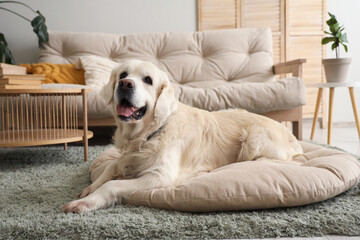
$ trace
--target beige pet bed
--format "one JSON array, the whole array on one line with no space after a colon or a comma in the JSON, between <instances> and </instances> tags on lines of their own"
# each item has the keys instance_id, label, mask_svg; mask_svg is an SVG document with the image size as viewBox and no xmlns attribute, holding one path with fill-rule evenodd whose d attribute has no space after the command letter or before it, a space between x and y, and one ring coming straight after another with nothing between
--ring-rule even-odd
<instances>
[{"instance_id":1,"label":"beige pet bed","mask_svg":"<svg viewBox=\"0 0 360 240\"><path fill-rule=\"evenodd\" d=\"M290 162L281 162L262 160L235 163L220 168L208 173L203 173L196 177L190 179L181 185L170 188L163 188L141 192L135 192L123 202L133 205L192 212L229 211L235 210L258 209L281 207L298 206L321 201L335 196L349 189L360 181L360 163L350 155L340 151L329 149L308 143L300 142L304 150L303 155ZM95 160L91 167L91 178L94 179L101 169L102 165L98 163L105 161L114 161L118 156L116 148L110 148Z\"/></svg>"}]
</instances>

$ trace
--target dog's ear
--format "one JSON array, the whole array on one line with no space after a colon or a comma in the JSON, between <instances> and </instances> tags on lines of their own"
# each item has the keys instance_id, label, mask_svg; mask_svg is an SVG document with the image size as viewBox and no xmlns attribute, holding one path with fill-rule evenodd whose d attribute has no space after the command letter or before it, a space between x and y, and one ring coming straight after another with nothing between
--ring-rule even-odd
<instances>
[{"instance_id":1,"label":"dog's ear","mask_svg":"<svg viewBox=\"0 0 360 240\"><path fill-rule=\"evenodd\" d=\"M110 78L107 84L102 88L101 93L101 94L104 99L106 103L107 104L109 105L113 100L114 89L116 80L116 72L114 68L111 73Z\"/></svg>"},{"instance_id":2,"label":"dog's ear","mask_svg":"<svg viewBox=\"0 0 360 240\"><path fill-rule=\"evenodd\" d=\"M167 117L177 109L177 100L176 100L173 87L171 85L167 75L165 72L161 72L161 76L164 80L161 88L160 93L157 99L154 110L154 114L155 120L162 122L166 120Z\"/></svg>"}]
</instances>

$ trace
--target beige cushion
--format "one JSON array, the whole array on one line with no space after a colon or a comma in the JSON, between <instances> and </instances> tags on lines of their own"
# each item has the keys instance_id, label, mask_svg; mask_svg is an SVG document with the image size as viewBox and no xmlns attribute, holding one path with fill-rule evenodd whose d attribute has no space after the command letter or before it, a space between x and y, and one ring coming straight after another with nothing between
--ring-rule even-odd
<instances>
[{"instance_id":1,"label":"beige cushion","mask_svg":"<svg viewBox=\"0 0 360 240\"><path fill-rule=\"evenodd\" d=\"M85 71L84 73L85 83L87 86L91 86L93 88L101 88L106 85L109 81L112 69L119 65L119 63L113 61L106 58L101 57L93 55L88 55L90 56L85 56L81 57L77 60L75 64L77 69L84 69Z\"/></svg>"},{"instance_id":2,"label":"beige cushion","mask_svg":"<svg viewBox=\"0 0 360 240\"><path fill-rule=\"evenodd\" d=\"M262 113L275 110L283 110L295 108L305 104L305 89L304 84L300 79L294 78L275 81L273 74L272 45L271 29L267 28L236 29L202 32L174 33L151 33L124 35L116 34L86 33L50 32L50 41L40 51L39 62L66 63L77 62L79 66L85 69L85 80L87 85L97 88L106 84L110 69L114 66L114 62L119 62L130 59L138 59L152 62L168 74L180 101L193 106L210 111L231 108L243 108L251 112Z\"/></svg>"},{"instance_id":3,"label":"beige cushion","mask_svg":"<svg viewBox=\"0 0 360 240\"><path fill-rule=\"evenodd\" d=\"M360 176L360 164L355 158L348 154L340 151L329 149L308 143L300 142L304 150L303 155L290 162L282 162L263 160L251 161L231 164L215 170L209 173L203 173L196 177L190 179L179 186L138 192L134 192L125 202L133 205L192 212L223 211L298 206L321 201L335 196L347 190L359 182ZM92 164L91 175L93 180L97 176L102 167L99 163L116 159L118 155L115 148L110 148L95 160L98 164Z\"/></svg>"},{"instance_id":4,"label":"beige cushion","mask_svg":"<svg viewBox=\"0 0 360 240\"><path fill-rule=\"evenodd\" d=\"M203 89L181 86L173 84L175 89L175 93L179 101L191 106L212 111L233 108L238 108L245 109L252 112L261 113L277 110L284 110L294 108L301 104L305 104L305 97L297 98L292 96L305 96L305 91L302 80L298 78L282 79L276 82L268 83L244 83L239 86L228 85L212 89ZM42 88L46 89L69 88L88 88L93 90L87 94L88 110L88 118L94 118L111 117L112 115L110 106L108 106L100 94L101 88L97 83L97 86L92 84L88 85L66 84L43 84ZM82 102L79 97L78 106L81 115Z\"/></svg>"}]
</instances>

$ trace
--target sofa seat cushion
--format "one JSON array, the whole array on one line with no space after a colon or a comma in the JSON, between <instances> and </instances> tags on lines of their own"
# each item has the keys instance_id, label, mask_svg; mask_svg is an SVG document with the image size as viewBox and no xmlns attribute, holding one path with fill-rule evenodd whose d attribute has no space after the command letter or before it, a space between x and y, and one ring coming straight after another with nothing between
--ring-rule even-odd
<instances>
[{"instance_id":1,"label":"sofa seat cushion","mask_svg":"<svg viewBox=\"0 0 360 240\"><path fill-rule=\"evenodd\" d=\"M189 179L176 187L161 188L135 192L123 201L133 205L192 212L227 211L297 206L318 202L335 196L349 189L360 181L360 164L355 158L348 154L337 150L330 149L305 142L301 142L304 151L303 155L297 157L292 161L285 162L276 160L272 161L259 159L255 161L238 162L219 168L207 173L202 173L195 177ZM119 156L116 147L111 147L94 160L90 168L92 180L97 177L107 161L115 161Z\"/></svg>"},{"instance_id":2,"label":"sofa seat cushion","mask_svg":"<svg viewBox=\"0 0 360 240\"><path fill-rule=\"evenodd\" d=\"M209 88L197 88L184 85L175 84L174 87L177 98L178 97L179 101L191 106L210 111L216 111L226 109L240 108L255 113L264 113L272 111L292 109L304 105L306 102L306 95L304 83L300 78L285 78L280 80L262 83L252 82L224 84L225 85Z\"/></svg>"},{"instance_id":3,"label":"sofa seat cushion","mask_svg":"<svg viewBox=\"0 0 360 240\"><path fill-rule=\"evenodd\" d=\"M244 109L256 113L263 113L278 110L283 110L295 108L305 104L305 90L303 81L298 78L286 78L278 81L263 83L252 83L232 84L211 88L197 88L174 84L175 93L180 102L192 106L210 111L214 111L233 108ZM112 116L111 109L105 102L100 94L101 88L90 85L64 84L43 84L42 87L48 89L55 88L87 88L92 90L88 95L88 118L99 118ZM82 104L79 99L79 108L82 109Z\"/></svg>"}]
</instances>

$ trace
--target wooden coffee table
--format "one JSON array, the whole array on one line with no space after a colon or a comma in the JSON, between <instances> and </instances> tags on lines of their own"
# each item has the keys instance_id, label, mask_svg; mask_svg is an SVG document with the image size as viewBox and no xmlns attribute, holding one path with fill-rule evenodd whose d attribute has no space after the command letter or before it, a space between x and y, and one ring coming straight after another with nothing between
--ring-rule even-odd
<instances>
[{"instance_id":1,"label":"wooden coffee table","mask_svg":"<svg viewBox=\"0 0 360 240\"><path fill-rule=\"evenodd\" d=\"M29 89L19 90L0 90L0 147L9 147L32 146L56 144L63 143L66 151L68 142L84 141L84 160L88 162L88 139L93 137L93 132L88 131L87 116L87 102L86 93L92 91L89 89ZM78 113L81 113L83 125L83 129L79 129L79 118ZM77 104L78 101L82 101L82 113Z\"/></svg>"}]
</instances>

